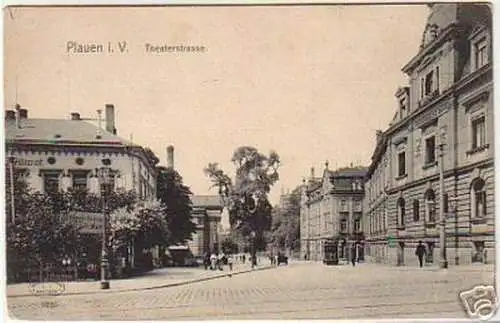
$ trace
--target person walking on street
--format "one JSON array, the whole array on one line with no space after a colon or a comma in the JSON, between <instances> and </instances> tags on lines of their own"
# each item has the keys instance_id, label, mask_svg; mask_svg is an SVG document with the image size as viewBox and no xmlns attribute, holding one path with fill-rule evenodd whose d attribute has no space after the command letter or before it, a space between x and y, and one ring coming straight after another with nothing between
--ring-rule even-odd
<instances>
[{"instance_id":1,"label":"person walking on street","mask_svg":"<svg viewBox=\"0 0 500 323\"><path fill-rule=\"evenodd\" d=\"M424 245L423 245L421 240L420 242L419 240L418 245L415 251L415 255L418 257L419 263L419 267L422 268L423 266L423 259L426 254L426 249Z\"/></svg>"},{"instance_id":2,"label":"person walking on street","mask_svg":"<svg viewBox=\"0 0 500 323\"><path fill-rule=\"evenodd\" d=\"M216 253L212 253L210 257L210 264L211 264L210 268L211 270L215 270L216 269L217 257L215 254Z\"/></svg>"},{"instance_id":3,"label":"person walking on street","mask_svg":"<svg viewBox=\"0 0 500 323\"><path fill-rule=\"evenodd\" d=\"M353 266L355 266L356 260L356 245L353 245L351 249L351 261Z\"/></svg>"},{"instance_id":4,"label":"person walking on street","mask_svg":"<svg viewBox=\"0 0 500 323\"><path fill-rule=\"evenodd\" d=\"M229 275L231 278L231 275L233 267L233 257L230 253L227 257L227 261L229 269Z\"/></svg>"}]
</instances>

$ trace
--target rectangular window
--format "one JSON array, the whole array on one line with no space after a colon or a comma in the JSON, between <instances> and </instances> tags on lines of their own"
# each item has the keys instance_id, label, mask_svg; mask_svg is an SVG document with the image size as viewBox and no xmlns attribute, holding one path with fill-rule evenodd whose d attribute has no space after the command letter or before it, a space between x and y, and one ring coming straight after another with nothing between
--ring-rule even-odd
<instances>
[{"instance_id":1,"label":"rectangular window","mask_svg":"<svg viewBox=\"0 0 500 323\"><path fill-rule=\"evenodd\" d=\"M87 188L87 172L85 171L76 171L72 172L72 188L75 190L86 190Z\"/></svg>"},{"instance_id":2,"label":"rectangular window","mask_svg":"<svg viewBox=\"0 0 500 323\"><path fill-rule=\"evenodd\" d=\"M356 219L354 222L354 232L356 233L361 232L361 224L360 219Z\"/></svg>"},{"instance_id":3,"label":"rectangular window","mask_svg":"<svg viewBox=\"0 0 500 323\"><path fill-rule=\"evenodd\" d=\"M398 155L398 176L404 176L406 173L406 159L405 152L400 152Z\"/></svg>"},{"instance_id":4,"label":"rectangular window","mask_svg":"<svg viewBox=\"0 0 500 323\"><path fill-rule=\"evenodd\" d=\"M474 46L475 56L475 66L477 70L488 63L487 46L486 38L482 38L482 39L476 42Z\"/></svg>"},{"instance_id":5,"label":"rectangular window","mask_svg":"<svg viewBox=\"0 0 500 323\"><path fill-rule=\"evenodd\" d=\"M486 144L485 131L485 118L486 117L482 116L473 120L472 121L472 147L473 149L481 147Z\"/></svg>"},{"instance_id":6,"label":"rectangular window","mask_svg":"<svg viewBox=\"0 0 500 323\"><path fill-rule=\"evenodd\" d=\"M431 136L425 140L425 164L430 164L435 162L436 161L435 142L435 136Z\"/></svg>"},{"instance_id":7,"label":"rectangular window","mask_svg":"<svg viewBox=\"0 0 500 323\"><path fill-rule=\"evenodd\" d=\"M430 71L425 77L425 96L431 95L434 89L433 78L433 71Z\"/></svg>"},{"instance_id":8,"label":"rectangular window","mask_svg":"<svg viewBox=\"0 0 500 323\"><path fill-rule=\"evenodd\" d=\"M53 194L58 192L59 190L59 172L44 172L43 177L43 184L44 192L48 194Z\"/></svg>"},{"instance_id":9,"label":"rectangular window","mask_svg":"<svg viewBox=\"0 0 500 323\"><path fill-rule=\"evenodd\" d=\"M344 219L340 221L340 232L342 233L346 233L347 231L347 220Z\"/></svg>"}]
</instances>

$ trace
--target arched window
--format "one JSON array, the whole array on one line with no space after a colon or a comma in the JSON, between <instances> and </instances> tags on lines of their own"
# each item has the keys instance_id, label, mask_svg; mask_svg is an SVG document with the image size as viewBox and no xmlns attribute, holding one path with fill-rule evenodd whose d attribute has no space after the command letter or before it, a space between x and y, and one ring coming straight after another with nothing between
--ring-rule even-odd
<instances>
[{"instance_id":1,"label":"arched window","mask_svg":"<svg viewBox=\"0 0 500 323\"><path fill-rule=\"evenodd\" d=\"M398 227L400 228L404 228L405 224L404 217L405 219L405 202L403 198L399 198L397 202L398 218Z\"/></svg>"},{"instance_id":2,"label":"arched window","mask_svg":"<svg viewBox=\"0 0 500 323\"><path fill-rule=\"evenodd\" d=\"M480 178L477 178L473 180L471 187L471 218L481 218L486 216L486 197L485 184L484 180Z\"/></svg>"},{"instance_id":3,"label":"arched window","mask_svg":"<svg viewBox=\"0 0 500 323\"><path fill-rule=\"evenodd\" d=\"M436 211L435 194L433 190L432 189L428 189L424 195L425 205L425 209L426 221L429 223L435 223L436 221Z\"/></svg>"},{"instance_id":4,"label":"arched window","mask_svg":"<svg viewBox=\"0 0 500 323\"><path fill-rule=\"evenodd\" d=\"M413 203L413 220L414 222L418 222L419 220L419 213L420 211L419 206L419 202L418 200L414 200Z\"/></svg>"}]
</instances>

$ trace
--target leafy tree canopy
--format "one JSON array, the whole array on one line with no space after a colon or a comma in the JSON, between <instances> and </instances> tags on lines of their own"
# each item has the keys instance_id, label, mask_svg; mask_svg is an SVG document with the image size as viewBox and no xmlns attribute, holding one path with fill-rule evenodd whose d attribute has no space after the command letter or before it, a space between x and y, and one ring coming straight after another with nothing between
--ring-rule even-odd
<instances>
[{"instance_id":1,"label":"leafy tree canopy","mask_svg":"<svg viewBox=\"0 0 500 323\"><path fill-rule=\"evenodd\" d=\"M218 188L220 194L229 210L230 220L231 225L236 229L241 231L244 235L248 235L252 232L256 233L258 237L262 238L264 231L270 228L272 207L268 200L268 195L273 185L279 180L278 170L280 163L279 155L275 151L271 151L268 156L259 152L256 148L247 146L236 148L231 159L236 168L236 172L234 176L234 180L221 169L217 163L210 163L204 170L205 174L209 177L214 186Z\"/></svg>"},{"instance_id":2,"label":"leafy tree canopy","mask_svg":"<svg viewBox=\"0 0 500 323\"><path fill-rule=\"evenodd\" d=\"M167 228L170 233L168 241L169 244L182 244L191 239L194 232L197 226L193 223L192 212L191 192L189 187L183 184L183 180L179 173L173 169L164 167L157 167L158 172L157 191L157 197L165 208Z\"/></svg>"}]
</instances>

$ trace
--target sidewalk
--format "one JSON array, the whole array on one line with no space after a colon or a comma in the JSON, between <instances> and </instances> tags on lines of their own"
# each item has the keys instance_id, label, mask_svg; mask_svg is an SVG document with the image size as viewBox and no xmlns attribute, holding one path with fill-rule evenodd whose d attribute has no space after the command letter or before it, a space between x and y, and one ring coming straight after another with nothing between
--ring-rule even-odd
<instances>
[{"instance_id":1,"label":"sidewalk","mask_svg":"<svg viewBox=\"0 0 500 323\"><path fill-rule=\"evenodd\" d=\"M194 268L171 267L156 269L141 276L125 279L120 279L110 280L110 290L104 290L100 289L100 281L94 281L63 282L64 290L60 295L73 295L96 294L122 292L170 287L220 278L228 276L229 272L228 266L224 266L224 271L216 270L206 270L202 266ZM7 297L17 297L36 296L30 289L31 283L7 284ZM266 264L260 264L252 270L249 262L244 264L238 263L233 265L232 275L236 275L259 270L269 269L273 267Z\"/></svg>"}]
</instances>

